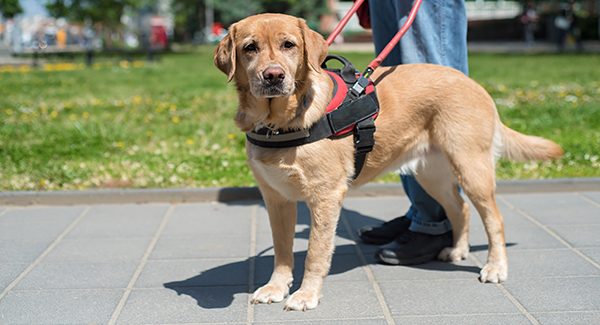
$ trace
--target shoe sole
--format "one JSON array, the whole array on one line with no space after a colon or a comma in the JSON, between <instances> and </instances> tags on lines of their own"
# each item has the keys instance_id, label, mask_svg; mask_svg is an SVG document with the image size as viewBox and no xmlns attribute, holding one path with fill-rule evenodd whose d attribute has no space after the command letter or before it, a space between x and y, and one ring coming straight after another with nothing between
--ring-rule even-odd
<instances>
[{"instance_id":1,"label":"shoe sole","mask_svg":"<svg viewBox=\"0 0 600 325\"><path fill-rule=\"evenodd\" d=\"M381 254L377 254L376 256L379 261L385 264L392 265L411 265L422 264L430 261L435 260L438 254L430 254L417 257L410 259L399 259L381 256Z\"/></svg>"}]
</instances>

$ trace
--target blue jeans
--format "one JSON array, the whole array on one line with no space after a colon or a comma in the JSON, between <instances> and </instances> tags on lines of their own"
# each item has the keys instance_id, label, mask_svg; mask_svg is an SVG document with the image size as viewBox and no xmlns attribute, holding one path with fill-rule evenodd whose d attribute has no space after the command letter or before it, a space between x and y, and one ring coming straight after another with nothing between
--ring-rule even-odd
<instances>
[{"instance_id":1,"label":"blue jeans","mask_svg":"<svg viewBox=\"0 0 600 325\"><path fill-rule=\"evenodd\" d=\"M466 38L467 30L467 19L463 0L424 0L413 24L398 44L384 61L383 65L389 66L412 63L429 63L449 66L468 74L467 48ZM411 204L406 216L412 221L409 230L434 235L441 234L451 230L451 225L441 205L431 198L417 182L414 176L401 175L403 186ZM381 52L386 45L404 23L412 6L412 0L369 0L370 11L374 42L377 53Z\"/></svg>"}]
</instances>

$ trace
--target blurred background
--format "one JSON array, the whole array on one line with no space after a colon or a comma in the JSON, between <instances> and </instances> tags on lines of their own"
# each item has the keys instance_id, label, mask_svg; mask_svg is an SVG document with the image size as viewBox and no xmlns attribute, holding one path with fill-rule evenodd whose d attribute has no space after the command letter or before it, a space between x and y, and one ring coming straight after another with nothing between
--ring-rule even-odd
<instances>
[{"instance_id":1,"label":"blurred background","mask_svg":"<svg viewBox=\"0 0 600 325\"><path fill-rule=\"evenodd\" d=\"M146 49L165 50L172 44L196 44L213 43L223 37L229 24L252 14L263 12L281 12L305 18L313 29L325 34L331 31L337 22L350 8L352 1L329 0L260 0L254 1L236 0L63 0L0 0L0 40L4 48L15 54L31 52L42 47L48 52L71 52L84 51L89 48L100 50ZM466 0L470 29L468 34L471 41L499 41L558 42L566 29L573 42L598 39L600 24L598 20L600 0L564 1L554 0L550 1ZM370 40L369 32L361 28L354 18L344 31L344 36L339 42L366 42Z\"/></svg>"},{"instance_id":2,"label":"blurred background","mask_svg":"<svg viewBox=\"0 0 600 325\"><path fill-rule=\"evenodd\" d=\"M0 190L48 190L129 187L140 188L235 186L253 185L254 181L246 165L244 150L245 137L233 124L237 101L234 89L211 63L214 46L225 35L230 24L252 14L263 12L281 12L305 18L310 27L326 36L352 5L352 1L313 0L0 0ZM599 22L600 0L547 1L467 0L470 75L492 94L505 124L520 131L548 137L563 145L566 151L565 157L555 162L521 164L500 162L498 177L514 179L600 176L600 61ZM370 31L361 29L355 16L330 50L348 57L361 71L373 57ZM397 175L391 174L377 180L383 182L397 182Z\"/></svg>"}]
</instances>

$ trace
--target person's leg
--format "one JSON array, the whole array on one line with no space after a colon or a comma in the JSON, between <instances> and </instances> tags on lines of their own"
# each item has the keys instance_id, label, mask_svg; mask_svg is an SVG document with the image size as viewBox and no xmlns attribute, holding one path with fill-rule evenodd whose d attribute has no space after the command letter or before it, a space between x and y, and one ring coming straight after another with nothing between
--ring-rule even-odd
<instances>
[{"instance_id":1,"label":"person's leg","mask_svg":"<svg viewBox=\"0 0 600 325\"><path fill-rule=\"evenodd\" d=\"M380 53L390 40L397 33L398 29L397 5L395 0L372 0L368 2L371 17L372 35L376 53ZM361 228L358 233L363 242L370 244L381 245L386 244L392 241L399 235L408 230L411 223L411 218L416 215L416 209L412 204L405 216L399 217L378 226L366 226ZM400 47L396 47L388 55L383 64L389 66L402 64L402 55Z\"/></svg>"},{"instance_id":2,"label":"person's leg","mask_svg":"<svg viewBox=\"0 0 600 325\"><path fill-rule=\"evenodd\" d=\"M414 22L399 44L384 61L383 65L393 65L411 63L431 63L453 67L467 74L468 70L466 41L467 21L463 0L429 0L423 2ZM402 176L403 185L412 205L407 215L412 221L409 228L412 233L426 234L428 236L403 236L378 252L378 256L385 261L382 257L393 257L399 252L402 256L401 245L409 254L402 259L410 263L418 263L426 261L414 255L430 250L439 250L448 244L448 235L451 227L443 208L423 190L413 176ZM412 6L410 1L391 1L372 1L370 7L372 18L373 34L376 51L380 52L387 43L404 23ZM396 25L389 24L392 8L395 13ZM437 240L431 237L446 234ZM428 257L438 255L426 253Z\"/></svg>"}]
</instances>

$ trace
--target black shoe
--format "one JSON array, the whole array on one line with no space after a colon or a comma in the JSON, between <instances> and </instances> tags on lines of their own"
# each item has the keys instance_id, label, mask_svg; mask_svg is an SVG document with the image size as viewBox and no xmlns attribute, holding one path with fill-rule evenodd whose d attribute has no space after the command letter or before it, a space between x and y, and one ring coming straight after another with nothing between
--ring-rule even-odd
<instances>
[{"instance_id":1,"label":"black shoe","mask_svg":"<svg viewBox=\"0 0 600 325\"><path fill-rule=\"evenodd\" d=\"M358 230L358 235L362 241L368 244L381 245L389 243L397 237L403 233L407 231L412 221L403 216L391 220L386 222L381 225L376 227L372 226L365 226Z\"/></svg>"},{"instance_id":2,"label":"black shoe","mask_svg":"<svg viewBox=\"0 0 600 325\"><path fill-rule=\"evenodd\" d=\"M375 254L377 259L382 263L396 265L408 265L421 264L435 259L443 248L452 246L453 242L452 237L452 232L450 231L440 235L432 235L407 231L388 244L381 247Z\"/></svg>"}]
</instances>

